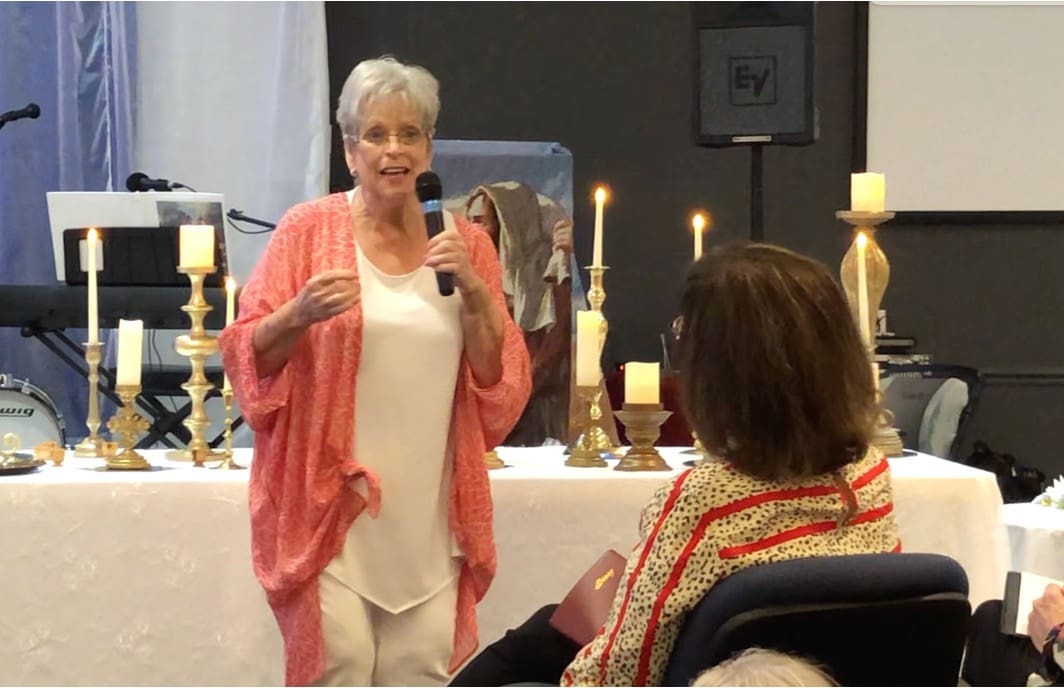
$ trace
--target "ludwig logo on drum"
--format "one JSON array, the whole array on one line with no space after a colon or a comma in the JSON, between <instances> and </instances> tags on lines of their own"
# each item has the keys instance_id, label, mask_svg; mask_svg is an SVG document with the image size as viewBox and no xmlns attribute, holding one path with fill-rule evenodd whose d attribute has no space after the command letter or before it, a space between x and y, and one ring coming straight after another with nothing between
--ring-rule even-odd
<instances>
[{"instance_id":1,"label":"ludwig logo on drum","mask_svg":"<svg viewBox=\"0 0 1064 688\"><path fill-rule=\"evenodd\" d=\"M32 408L28 408L6 407L7 408L0 407L0 417L30 417L34 415L35 410Z\"/></svg>"}]
</instances>

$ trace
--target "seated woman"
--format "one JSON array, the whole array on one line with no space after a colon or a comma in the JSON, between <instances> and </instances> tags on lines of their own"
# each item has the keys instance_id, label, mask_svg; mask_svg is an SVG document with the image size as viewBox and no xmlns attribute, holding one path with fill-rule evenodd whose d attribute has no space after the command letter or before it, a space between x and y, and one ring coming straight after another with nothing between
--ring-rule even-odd
<instances>
[{"instance_id":1,"label":"seated woman","mask_svg":"<svg viewBox=\"0 0 1064 688\"><path fill-rule=\"evenodd\" d=\"M889 467L883 456L869 445L876 413L872 371L841 288L822 264L779 247L741 243L711 250L688 271L682 302L683 328L678 347L685 412L712 459L663 484L642 512L639 541L630 556L605 624L583 649L548 626L552 607L541 609L529 621L483 651L452 681L452 685L499 685L523 681L559 682L563 685L660 685L675 639L689 612L717 582L742 568L801 557L897 551L900 547L893 518Z\"/></svg>"}]
</instances>

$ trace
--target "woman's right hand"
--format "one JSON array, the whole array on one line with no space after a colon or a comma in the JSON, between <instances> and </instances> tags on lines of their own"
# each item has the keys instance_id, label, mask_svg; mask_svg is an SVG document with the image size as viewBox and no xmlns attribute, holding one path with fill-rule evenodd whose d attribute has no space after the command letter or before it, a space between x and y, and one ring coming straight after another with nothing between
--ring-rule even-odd
<instances>
[{"instance_id":1,"label":"woman's right hand","mask_svg":"<svg viewBox=\"0 0 1064 688\"><path fill-rule=\"evenodd\" d=\"M343 269L334 269L317 274L309 279L293 301L292 313L298 327L305 328L315 323L327 320L346 311L360 302L360 286L357 275L353 270Z\"/></svg>"}]
</instances>

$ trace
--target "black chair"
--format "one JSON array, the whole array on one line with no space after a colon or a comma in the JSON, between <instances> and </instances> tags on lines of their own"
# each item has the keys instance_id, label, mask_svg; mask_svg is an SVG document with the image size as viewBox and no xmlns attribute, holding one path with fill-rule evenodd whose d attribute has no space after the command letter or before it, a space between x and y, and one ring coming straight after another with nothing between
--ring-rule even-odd
<instances>
[{"instance_id":1,"label":"black chair","mask_svg":"<svg viewBox=\"0 0 1064 688\"><path fill-rule=\"evenodd\" d=\"M745 649L759 647L797 654L821 664L840 685L957 686L970 611L967 577L959 564L949 557L933 554L886 553L797 559L758 566L739 571L715 585L690 614L675 643L665 675L664 686L688 686L699 673Z\"/></svg>"},{"instance_id":2,"label":"black chair","mask_svg":"<svg viewBox=\"0 0 1064 688\"><path fill-rule=\"evenodd\" d=\"M899 431L905 448L956 460L956 454L963 445L967 426L976 408L984 385L980 372L971 367L948 364L896 364L886 363L881 370L882 380L890 379L884 390L884 404L894 415L894 425ZM964 383L967 393L959 398L945 385L949 382L957 386L957 381ZM941 418L949 427L932 427L933 432L923 432L925 422L938 422ZM921 434L930 435L922 442ZM933 413L928 413L931 404Z\"/></svg>"}]
</instances>

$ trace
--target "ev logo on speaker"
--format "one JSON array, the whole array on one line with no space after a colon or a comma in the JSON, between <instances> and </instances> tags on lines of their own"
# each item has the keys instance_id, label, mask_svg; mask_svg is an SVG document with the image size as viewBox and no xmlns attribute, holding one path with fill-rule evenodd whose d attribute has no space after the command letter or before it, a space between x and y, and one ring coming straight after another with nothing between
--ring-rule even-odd
<instances>
[{"instance_id":1,"label":"ev logo on speaker","mask_svg":"<svg viewBox=\"0 0 1064 688\"><path fill-rule=\"evenodd\" d=\"M729 93L730 103L737 106L754 105L772 105L776 103L776 56L771 56L729 57Z\"/></svg>"}]
</instances>

